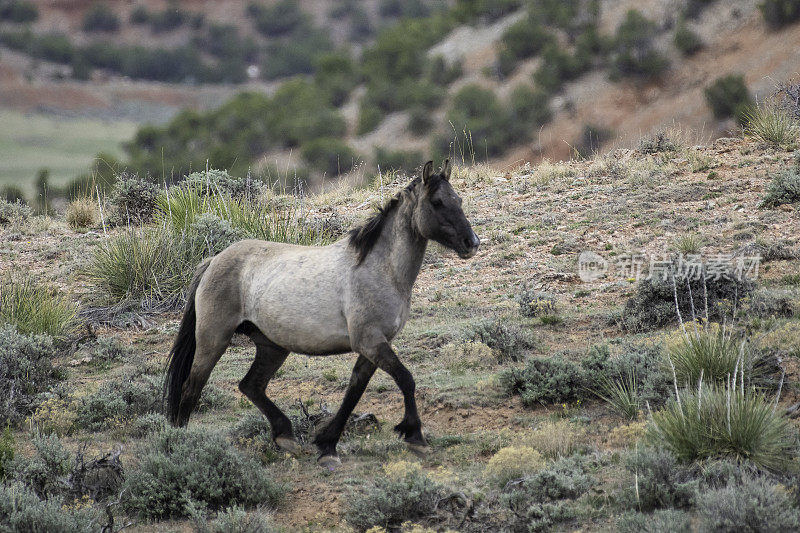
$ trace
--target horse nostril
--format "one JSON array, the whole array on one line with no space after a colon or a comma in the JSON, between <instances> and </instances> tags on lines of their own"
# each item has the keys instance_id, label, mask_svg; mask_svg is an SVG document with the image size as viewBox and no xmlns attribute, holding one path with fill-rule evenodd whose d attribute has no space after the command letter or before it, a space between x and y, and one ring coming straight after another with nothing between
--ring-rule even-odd
<instances>
[{"instance_id":1,"label":"horse nostril","mask_svg":"<svg viewBox=\"0 0 800 533\"><path fill-rule=\"evenodd\" d=\"M464 239L464 243L466 247L470 249L479 247L480 242L479 238L473 233L471 236Z\"/></svg>"}]
</instances>

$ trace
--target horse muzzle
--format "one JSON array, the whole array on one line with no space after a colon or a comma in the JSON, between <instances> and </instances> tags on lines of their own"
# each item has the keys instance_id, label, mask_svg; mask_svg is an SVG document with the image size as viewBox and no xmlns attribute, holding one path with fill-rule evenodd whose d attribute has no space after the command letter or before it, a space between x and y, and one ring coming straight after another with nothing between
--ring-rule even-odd
<instances>
[{"instance_id":1,"label":"horse muzzle","mask_svg":"<svg viewBox=\"0 0 800 533\"><path fill-rule=\"evenodd\" d=\"M468 259L476 255L480 245L480 240L477 235L473 232L471 232L471 235L463 240L462 246L458 253L459 257L463 259Z\"/></svg>"}]
</instances>

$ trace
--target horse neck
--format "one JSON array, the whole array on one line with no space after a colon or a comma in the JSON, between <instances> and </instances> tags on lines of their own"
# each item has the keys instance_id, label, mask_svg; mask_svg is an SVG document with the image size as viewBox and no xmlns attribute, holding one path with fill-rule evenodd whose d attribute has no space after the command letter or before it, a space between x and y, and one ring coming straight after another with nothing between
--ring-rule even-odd
<instances>
[{"instance_id":1,"label":"horse neck","mask_svg":"<svg viewBox=\"0 0 800 533\"><path fill-rule=\"evenodd\" d=\"M386 269L390 272L393 283L399 291L410 296L411 291L420 270L427 244L427 239L423 237L416 231L413 221L413 205L411 198L406 198L391 215L379 240L381 251L380 255Z\"/></svg>"}]
</instances>

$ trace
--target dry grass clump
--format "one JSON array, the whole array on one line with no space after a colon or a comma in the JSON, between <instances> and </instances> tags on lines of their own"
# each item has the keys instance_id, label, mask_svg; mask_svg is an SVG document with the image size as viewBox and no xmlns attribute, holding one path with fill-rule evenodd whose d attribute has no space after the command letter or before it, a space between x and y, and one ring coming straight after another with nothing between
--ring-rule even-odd
<instances>
[{"instance_id":1,"label":"dry grass clump","mask_svg":"<svg viewBox=\"0 0 800 533\"><path fill-rule=\"evenodd\" d=\"M72 201L69 205L66 212L66 220L69 226L74 229L93 227L97 224L99 217L98 212L98 208L94 201L88 197L83 197Z\"/></svg>"},{"instance_id":2,"label":"dry grass clump","mask_svg":"<svg viewBox=\"0 0 800 533\"><path fill-rule=\"evenodd\" d=\"M497 359L493 350L488 346L482 342L476 341L467 341L458 343L448 343L441 348L441 356L448 370L458 374L462 374L471 369L476 369L494 363Z\"/></svg>"},{"instance_id":3,"label":"dry grass clump","mask_svg":"<svg viewBox=\"0 0 800 533\"><path fill-rule=\"evenodd\" d=\"M539 470L544 466L545 462L542 456L537 450L530 446L509 446L501 449L489 460L485 468L486 475L498 485L503 486L510 481L514 479L518 479L535 472Z\"/></svg>"},{"instance_id":4,"label":"dry grass clump","mask_svg":"<svg viewBox=\"0 0 800 533\"><path fill-rule=\"evenodd\" d=\"M548 421L544 422L537 427L532 434L525 439L525 442L544 456L549 459L569 456L583 446L586 436L585 429L576 427L567 420L560 419L555 421Z\"/></svg>"},{"instance_id":5,"label":"dry grass clump","mask_svg":"<svg viewBox=\"0 0 800 533\"><path fill-rule=\"evenodd\" d=\"M606 443L613 448L627 448L636 444L646 434L646 422L642 421L635 421L630 423L612 428L608 433L606 437Z\"/></svg>"}]
</instances>

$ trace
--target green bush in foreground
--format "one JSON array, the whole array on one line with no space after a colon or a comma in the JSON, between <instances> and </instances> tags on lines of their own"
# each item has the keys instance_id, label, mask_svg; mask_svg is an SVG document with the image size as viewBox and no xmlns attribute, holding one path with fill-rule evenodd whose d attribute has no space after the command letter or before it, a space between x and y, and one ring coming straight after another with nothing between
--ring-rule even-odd
<instances>
[{"instance_id":1,"label":"green bush in foreground","mask_svg":"<svg viewBox=\"0 0 800 533\"><path fill-rule=\"evenodd\" d=\"M55 289L38 283L28 276L23 276L16 278L7 278L0 280L0 323L6 323L14 326L23 334L46 334L58 338L66 336L72 329L75 324L76 311L73 305Z\"/></svg>"},{"instance_id":2,"label":"green bush in foreground","mask_svg":"<svg viewBox=\"0 0 800 533\"><path fill-rule=\"evenodd\" d=\"M23 222L32 216L33 211L29 206L19 199L12 201L5 198L0 198L0 226L14 222Z\"/></svg>"},{"instance_id":3,"label":"green bush in foreground","mask_svg":"<svg viewBox=\"0 0 800 533\"><path fill-rule=\"evenodd\" d=\"M629 473L629 481L626 485L622 500L627 507L646 512L658 509L687 508L692 506L696 497L698 486L696 473L693 467L680 464L670 451L662 448L640 447L624 456L624 465Z\"/></svg>"},{"instance_id":4,"label":"green bush in foreground","mask_svg":"<svg viewBox=\"0 0 800 533\"><path fill-rule=\"evenodd\" d=\"M423 519L434 514L439 500L446 495L444 487L431 479L419 470L410 470L400 477L379 477L374 483L367 486L360 492L352 495L345 512L345 518L349 524L357 530L363 531L375 526L390 528L396 528L406 521Z\"/></svg>"},{"instance_id":5,"label":"green bush in foreground","mask_svg":"<svg viewBox=\"0 0 800 533\"><path fill-rule=\"evenodd\" d=\"M34 411L39 401L39 396L63 376L53 366L51 360L56 351L52 338L46 335L23 335L9 325L0 326L0 426L17 422Z\"/></svg>"},{"instance_id":6,"label":"green bush in foreground","mask_svg":"<svg viewBox=\"0 0 800 533\"><path fill-rule=\"evenodd\" d=\"M191 516L194 510L203 509L214 512L236 505L248 507L260 505L274 506L283 495L284 488L273 481L268 471L254 458L239 451L220 434L186 429L168 428L150 436L140 451L138 466L129 472L124 486L126 497L124 507L127 511L146 519L161 519L173 517Z\"/></svg>"},{"instance_id":7,"label":"green bush in foreground","mask_svg":"<svg viewBox=\"0 0 800 533\"><path fill-rule=\"evenodd\" d=\"M657 510L651 514L647 514L635 512L624 514L617 523L617 529L618 533L689 533L692 531L691 526L691 516L687 513L683 511L673 510Z\"/></svg>"},{"instance_id":8,"label":"green bush in foreground","mask_svg":"<svg viewBox=\"0 0 800 533\"><path fill-rule=\"evenodd\" d=\"M800 202L800 169L792 169L776 173L772 178L761 204L762 207L776 207L783 204L790 204Z\"/></svg>"},{"instance_id":9,"label":"green bush in foreground","mask_svg":"<svg viewBox=\"0 0 800 533\"><path fill-rule=\"evenodd\" d=\"M741 387L708 385L696 390L681 391L676 400L671 402L664 408L652 414L652 425L648 430L648 436L653 442L670 450L679 460L686 461L721 458L728 458L742 462L747 461L766 470L780 471L791 466L798 449L796 432L782 411L777 409L774 400L759 392Z\"/></svg>"},{"instance_id":10,"label":"green bush in foreground","mask_svg":"<svg viewBox=\"0 0 800 533\"><path fill-rule=\"evenodd\" d=\"M784 487L776 485L762 478L745 478L742 482L729 484L725 487L707 491L700 495L697 502L698 513L700 517L700 531L704 533L736 533L745 531L754 532L779 532L800 530L800 511L793 502L791 496Z\"/></svg>"},{"instance_id":11,"label":"green bush in foreground","mask_svg":"<svg viewBox=\"0 0 800 533\"><path fill-rule=\"evenodd\" d=\"M0 488L0 529L5 532L21 533L42 532L76 533L97 532L102 530L99 513L92 507L76 508L65 506L63 501L58 498L42 499L22 484L2 484Z\"/></svg>"}]
</instances>

